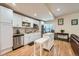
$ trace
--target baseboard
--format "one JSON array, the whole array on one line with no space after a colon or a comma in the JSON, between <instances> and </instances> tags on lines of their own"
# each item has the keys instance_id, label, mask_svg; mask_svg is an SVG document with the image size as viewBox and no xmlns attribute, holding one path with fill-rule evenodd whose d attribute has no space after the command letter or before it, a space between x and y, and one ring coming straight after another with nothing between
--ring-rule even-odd
<instances>
[{"instance_id":1,"label":"baseboard","mask_svg":"<svg viewBox=\"0 0 79 59\"><path fill-rule=\"evenodd\" d=\"M12 47L5 49L0 51L0 55L3 55L11 51L12 51Z\"/></svg>"}]
</instances>

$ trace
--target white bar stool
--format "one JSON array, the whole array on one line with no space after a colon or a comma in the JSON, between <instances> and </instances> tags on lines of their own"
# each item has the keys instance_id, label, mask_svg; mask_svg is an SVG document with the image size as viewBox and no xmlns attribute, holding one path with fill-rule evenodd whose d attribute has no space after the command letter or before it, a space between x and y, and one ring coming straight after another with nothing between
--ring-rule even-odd
<instances>
[{"instance_id":1,"label":"white bar stool","mask_svg":"<svg viewBox=\"0 0 79 59\"><path fill-rule=\"evenodd\" d=\"M37 49L36 48L37 46L35 45L39 45L40 52L40 56L42 56L43 46L45 43L45 42L49 41L49 38L48 37L44 38L46 37L42 38L39 39L34 41L34 56L36 56Z\"/></svg>"}]
</instances>

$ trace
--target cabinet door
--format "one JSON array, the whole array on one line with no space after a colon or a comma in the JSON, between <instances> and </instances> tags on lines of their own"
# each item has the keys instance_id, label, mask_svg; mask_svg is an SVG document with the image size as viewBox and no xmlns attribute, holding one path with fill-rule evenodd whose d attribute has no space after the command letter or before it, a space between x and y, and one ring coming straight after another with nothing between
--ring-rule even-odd
<instances>
[{"instance_id":1,"label":"cabinet door","mask_svg":"<svg viewBox=\"0 0 79 59\"><path fill-rule=\"evenodd\" d=\"M14 13L13 25L13 27L22 27L22 16Z\"/></svg>"},{"instance_id":2,"label":"cabinet door","mask_svg":"<svg viewBox=\"0 0 79 59\"><path fill-rule=\"evenodd\" d=\"M41 33L38 33L38 39L42 38L41 37Z\"/></svg>"},{"instance_id":3,"label":"cabinet door","mask_svg":"<svg viewBox=\"0 0 79 59\"><path fill-rule=\"evenodd\" d=\"M34 39L36 40L41 38L41 34L39 33L35 33L36 38Z\"/></svg>"},{"instance_id":4,"label":"cabinet door","mask_svg":"<svg viewBox=\"0 0 79 59\"><path fill-rule=\"evenodd\" d=\"M1 37L0 39L1 43L0 41L1 46L1 50L8 49L6 48L11 48L13 45L13 32L12 25L5 23L2 24L1 22L0 27L0 36L1 34L0 38Z\"/></svg>"},{"instance_id":5,"label":"cabinet door","mask_svg":"<svg viewBox=\"0 0 79 59\"><path fill-rule=\"evenodd\" d=\"M17 18L17 23L18 25L16 26L21 27L22 27L22 19L21 15L18 15Z\"/></svg>"},{"instance_id":6,"label":"cabinet door","mask_svg":"<svg viewBox=\"0 0 79 59\"><path fill-rule=\"evenodd\" d=\"M4 22L11 23L13 19L13 11L10 9L0 6L0 22Z\"/></svg>"},{"instance_id":7,"label":"cabinet door","mask_svg":"<svg viewBox=\"0 0 79 59\"><path fill-rule=\"evenodd\" d=\"M40 29L39 25L40 26L41 25L39 21L35 20L33 20L33 24L37 24Z\"/></svg>"},{"instance_id":8,"label":"cabinet door","mask_svg":"<svg viewBox=\"0 0 79 59\"><path fill-rule=\"evenodd\" d=\"M31 26L29 27L33 28L33 19L29 19L31 24Z\"/></svg>"},{"instance_id":9,"label":"cabinet door","mask_svg":"<svg viewBox=\"0 0 79 59\"><path fill-rule=\"evenodd\" d=\"M30 27L33 28L33 19L27 17L23 17L23 20L22 21L30 23Z\"/></svg>"},{"instance_id":10,"label":"cabinet door","mask_svg":"<svg viewBox=\"0 0 79 59\"><path fill-rule=\"evenodd\" d=\"M24 45L31 43L30 42L30 35L29 34L25 34L24 37Z\"/></svg>"},{"instance_id":11,"label":"cabinet door","mask_svg":"<svg viewBox=\"0 0 79 59\"><path fill-rule=\"evenodd\" d=\"M34 42L36 37L35 33L31 33L31 37L30 39L31 43L33 40Z\"/></svg>"},{"instance_id":12,"label":"cabinet door","mask_svg":"<svg viewBox=\"0 0 79 59\"><path fill-rule=\"evenodd\" d=\"M18 25L17 21L18 23L17 18L16 14L13 14L14 19L13 20L13 27L17 27Z\"/></svg>"},{"instance_id":13,"label":"cabinet door","mask_svg":"<svg viewBox=\"0 0 79 59\"><path fill-rule=\"evenodd\" d=\"M33 20L33 23L39 25L39 21L35 20Z\"/></svg>"}]
</instances>

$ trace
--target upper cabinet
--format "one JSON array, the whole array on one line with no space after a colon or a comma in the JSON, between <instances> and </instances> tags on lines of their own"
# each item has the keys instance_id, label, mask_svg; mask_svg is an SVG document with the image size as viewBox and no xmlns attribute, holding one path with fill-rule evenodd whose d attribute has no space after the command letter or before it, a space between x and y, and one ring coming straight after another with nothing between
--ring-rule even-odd
<instances>
[{"instance_id":1,"label":"upper cabinet","mask_svg":"<svg viewBox=\"0 0 79 59\"><path fill-rule=\"evenodd\" d=\"M12 12L14 11L12 10L2 6L0 6L0 22L5 22L13 24L13 27L22 27L22 23L23 21L29 23L30 23L30 27L33 28L33 24L37 24L39 27L39 21L26 17Z\"/></svg>"},{"instance_id":2,"label":"upper cabinet","mask_svg":"<svg viewBox=\"0 0 79 59\"><path fill-rule=\"evenodd\" d=\"M39 21L37 20L33 20L33 24L37 24L39 27Z\"/></svg>"},{"instance_id":3,"label":"upper cabinet","mask_svg":"<svg viewBox=\"0 0 79 59\"><path fill-rule=\"evenodd\" d=\"M13 11L12 10L2 6L0 6L0 22L3 22L12 23L13 17Z\"/></svg>"},{"instance_id":4,"label":"upper cabinet","mask_svg":"<svg viewBox=\"0 0 79 59\"><path fill-rule=\"evenodd\" d=\"M13 20L13 27L22 27L22 21L23 17L21 15L14 13L13 16L14 17Z\"/></svg>"},{"instance_id":5,"label":"upper cabinet","mask_svg":"<svg viewBox=\"0 0 79 59\"><path fill-rule=\"evenodd\" d=\"M33 26L33 19L27 17L23 17L23 22L31 23L30 24L31 29Z\"/></svg>"},{"instance_id":6,"label":"upper cabinet","mask_svg":"<svg viewBox=\"0 0 79 59\"><path fill-rule=\"evenodd\" d=\"M25 24L23 23L27 23L24 25L28 25L28 24L30 25L25 27L28 27L33 28L33 24L37 24L39 27L39 21L26 17L15 13L13 15L14 19L13 17L13 27L23 27L21 26Z\"/></svg>"},{"instance_id":7,"label":"upper cabinet","mask_svg":"<svg viewBox=\"0 0 79 59\"><path fill-rule=\"evenodd\" d=\"M38 20L35 20L27 17L23 17L23 21L29 23L30 23L30 27L33 28L33 25L36 24L39 26L40 25Z\"/></svg>"}]
</instances>

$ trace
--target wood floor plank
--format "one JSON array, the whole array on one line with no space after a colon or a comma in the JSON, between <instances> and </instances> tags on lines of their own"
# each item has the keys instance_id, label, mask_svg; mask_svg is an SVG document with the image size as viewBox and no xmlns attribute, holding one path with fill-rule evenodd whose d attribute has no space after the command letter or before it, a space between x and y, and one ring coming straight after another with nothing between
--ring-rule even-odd
<instances>
[{"instance_id":1,"label":"wood floor plank","mask_svg":"<svg viewBox=\"0 0 79 59\"><path fill-rule=\"evenodd\" d=\"M74 56L75 55L73 51L69 42L62 41L58 40L55 40L54 43L55 43L53 48L52 48L50 52L43 50L43 56L55 56L53 55L58 56ZM33 48L34 50L34 45L31 46L27 45L23 47L18 49L5 54L3 55L6 56L33 56L33 50L34 52Z\"/></svg>"}]
</instances>

